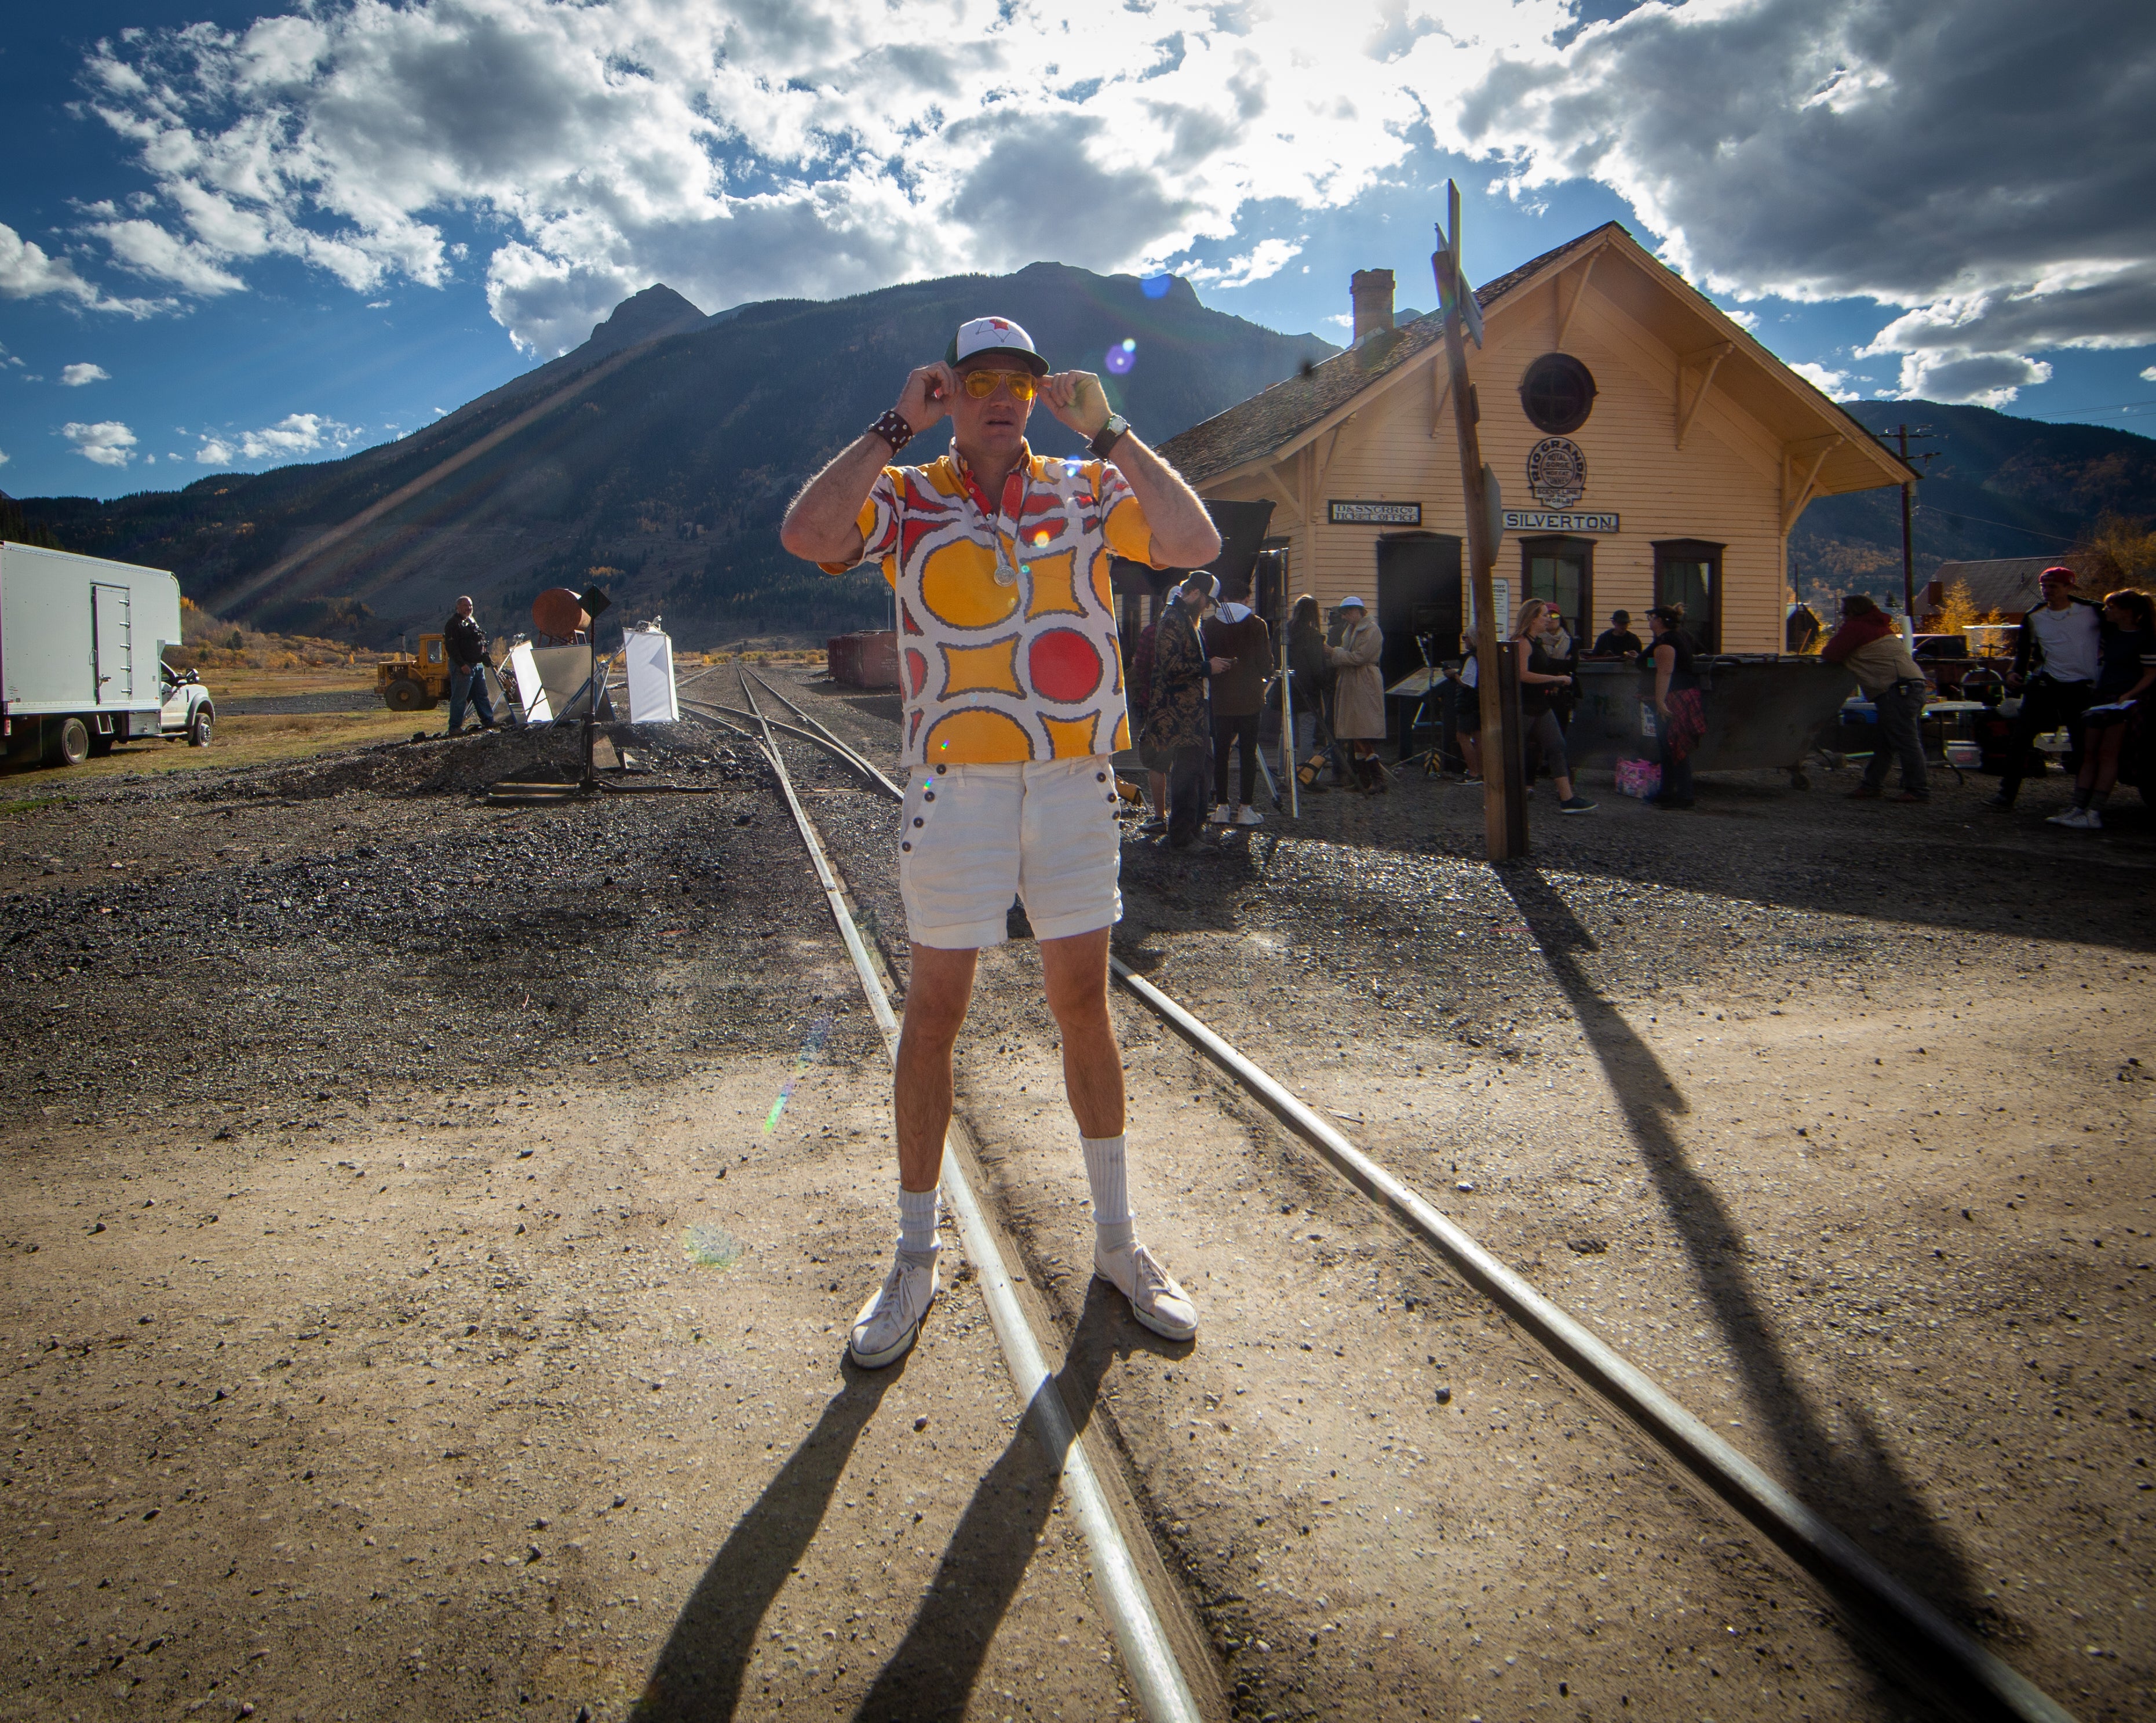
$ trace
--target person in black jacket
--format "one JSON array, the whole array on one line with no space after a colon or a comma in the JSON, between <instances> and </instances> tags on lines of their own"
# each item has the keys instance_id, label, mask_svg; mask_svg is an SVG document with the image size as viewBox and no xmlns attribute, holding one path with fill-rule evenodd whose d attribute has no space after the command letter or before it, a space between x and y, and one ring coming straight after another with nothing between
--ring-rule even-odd
<instances>
[{"instance_id":1,"label":"person in black jacket","mask_svg":"<svg viewBox=\"0 0 2156 1723\"><path fill-rule=\"evenodd\" d=\"M2078 768L2082 748L2082 715L2094 699L2100 665L2102 607L2073 592L2077 576L2071 568L2054 565L2038 577L2044 602L2025 614L2020 626L2012 666L2005 680L2021 695L2021 707L2010 734L1999 789L1987 805L2002 810L2013 808L2035 738L2064 725L2069 739L2068 764Z\"/></svg>"},{"instance_id":2,"label":"person in black jacket","mask_svg":"<svg viewBox=\"0 0 2156 1723\"><path fill-rule=\"evenodd\" d=\"M474 603L470 596L459 596L444 630L445 652L449 661L450 712L447 733L453 737L462 731L465 705L469 700L476 710L481 728L492 729L495 723L483 673L489 648L488 638L473 618Z\"/></svg>"},{"instance_id":3,"label":"person in black jacket","mask_svg":"<svg viewBox=\"0 0 2156 1723\"><path fill-rule=\"evenodd\" d=\"M1176 591L1163 613L1156 640L1147 714L1141 739L1142 755L1150 769L1164 770L1168 775L1168 820L1165 845L1174 851L1190 847L1204 828L1206 815L1205 776L1211 760L1212 727L1208 695L1211 678L1231 668L1230 660L1207 656L1199 631L1216 597L1217 579L1201 569L1192 573Z\"/></svg>"}]
</instances>

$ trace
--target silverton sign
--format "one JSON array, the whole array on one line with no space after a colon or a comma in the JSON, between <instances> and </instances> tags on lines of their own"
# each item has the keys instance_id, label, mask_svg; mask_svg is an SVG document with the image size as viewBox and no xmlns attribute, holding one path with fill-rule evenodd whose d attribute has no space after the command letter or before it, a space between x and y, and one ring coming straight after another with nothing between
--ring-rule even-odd
<instances>
[{"instance_id":1,"label":"silverton sign","mask_svg":"<svg viewBox=\"0 0 2156 1723\"><path fill-rule=\"evenodd\" d=\"M1350 524L1419 527L1422 523L1422 505L1419 502L1327 500L1327 524Z\"/></svg>"},{"instance_id":2,"label":"silverton sign","mask_svg":"<svg viewBox=\"0 0 2156 1723\"><path fill-rule=\"evenodd\" d=\"M1502 524L1507 531L1517 532L1616 534L1620 530L1620 516L1616 513L1505 510Z\"/></svg>"}]
</instances>

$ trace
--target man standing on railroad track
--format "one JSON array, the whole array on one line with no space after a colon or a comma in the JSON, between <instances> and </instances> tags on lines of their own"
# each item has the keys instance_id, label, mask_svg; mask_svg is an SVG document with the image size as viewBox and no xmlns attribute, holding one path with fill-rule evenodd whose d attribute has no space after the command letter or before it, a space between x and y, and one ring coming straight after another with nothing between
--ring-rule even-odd
<instances>
[{"instance_id":1,"label":"man standing on railroad track","mask_svg":"<svg viewBox=\"0 0 2156 1723\"><path fill-rule=\"evenodd\" d=\"M1096 1271L1128 1298L1138 1321L1172 1340L1194 1336L1197 1316L1188 1296L1136 1235L1127 1193L1122 1067L1107 1006L1109 932L1121 912L1113 753L1130 744L1109 564L1111 553L1155 567L1193 568L1217 556L1220 541L1199 497L1111 409L1097 376L1077 370L1052 375L1025 330L1007 319L983 316L962 324L943 360L912 371L896 403L808 483L788 511L781 537L788 551L839 574L875 558L898 594L906 766L898 862L912 957L895 1083L901 1233L894 1266L851 1325L850 1355L871 1369L894 1362L911 1347L937 1288L938 1179L952 1101L952 1054L969 1005L978 948L1000 944L1013 893L1022 898L1040 952L1046 999L1061 1031L1064 1075L1093 1199ZM1082 460L1038 457L1024 436L1035 399L1090 445ZM894 457L948 414L953 423L952 450L925 466L894 465Z\"/></svg>"}]
</instances>

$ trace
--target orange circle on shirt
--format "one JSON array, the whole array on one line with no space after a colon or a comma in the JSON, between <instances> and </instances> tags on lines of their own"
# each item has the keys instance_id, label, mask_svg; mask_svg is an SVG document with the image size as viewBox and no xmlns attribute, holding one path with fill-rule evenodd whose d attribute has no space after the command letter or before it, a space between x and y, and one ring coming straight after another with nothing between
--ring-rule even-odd
<instances>
[{"instance_id":1,"label":"orange circle on shirt","mask_svg":"<svg viewBox=\"0 0 2156 1723\"><path fill-rule=\"evenodd\" d=\"M1034 758L1033 743L1028 733L1017 721L993 709L971 707L940 717L928 732L922 744L922 757L931 765L947 759L974 764L1026 763Z\"/></svg>"},{"instance_id":2,"label":"orange circle on shirt","mask_svg":"<svg viewBox=\"0 0 2156 1723\"><path fill-rule=\"evenodd\" d=\"M1000 584L995 580L996 557L991 547L963 537L930 551L920 575L921 604L936 618L951 626L964 629L985 628L1005 620L1017 609L1019 601L1019 586Z\"/></svg>"}]
</instances>

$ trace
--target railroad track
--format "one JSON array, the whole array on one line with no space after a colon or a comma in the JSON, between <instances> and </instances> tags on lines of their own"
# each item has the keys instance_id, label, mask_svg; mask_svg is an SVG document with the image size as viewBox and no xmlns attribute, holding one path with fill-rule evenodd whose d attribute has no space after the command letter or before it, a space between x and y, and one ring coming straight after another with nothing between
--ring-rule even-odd
<instances>
[{"instance_id":1,"label":"railroad track","mask_svg":"<svg viewBox=\"0 0 2156 1723\"><path fill-rule=\"evenodd\" d=\"M1768 1476L1650 1376L1507 1266L1423 1196L1362 1152L1286 1087L1118 959L1110 958L1114 975L1134 998L1455 1278L1509 1318L1568 1376L1654 1449L1699 1493L1775 1549L1926 1699L1969 1720L2072 1723L2071 1713L1965 1633L1819 1513ZM1111 1501L1112 1460L1091 1456L1055 1392L1033 1323L1045 1320L1018 1299L997 1227L976 1196L966 1167L973 1161L955 1125L944 1183L968 1252L980 1268L992 1319L1026 1412L1058 1465L1096 1563L1096 1578L1143 1715L1150 1719L1193 1719L1213 1710L1218 1676L1190 1665L1206 1653L1176 1627L1179 1600L1155 1597L1166 1569L1132 1549L1128 1520ZM742 671L743 709L696 702L698 717L755 738L770 760L888 1049L896 1052L897 1027L888 976L869 954L850 890L793 783L777 739L783 733L835 758L871 791L896 801L903 792L851 744L759 677L756 682L798 722L784 725L769 717Z\"/></svg>"}]
</instances>

